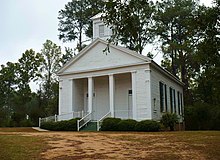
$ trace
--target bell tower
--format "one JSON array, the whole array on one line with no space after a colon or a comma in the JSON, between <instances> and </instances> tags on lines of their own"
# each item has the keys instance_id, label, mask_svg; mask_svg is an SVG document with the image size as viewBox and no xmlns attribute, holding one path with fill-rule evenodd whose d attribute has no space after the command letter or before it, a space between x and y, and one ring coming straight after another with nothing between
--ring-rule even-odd
<instances>
[{"instance_id":1,"label":"bell tower","mask_svg":"<svg viewBox=\"0 0 220 160\"><path fill-rule=\"evenodd\" d=\"M102 13L98 13L98 14L94 16L91 18L93 22L93 39L94 41L97 37L98 38L102 39L106 41L112 34L112 30L104 24L104 23L101 19L101 17Z\"/></svg>"}]
</instances>

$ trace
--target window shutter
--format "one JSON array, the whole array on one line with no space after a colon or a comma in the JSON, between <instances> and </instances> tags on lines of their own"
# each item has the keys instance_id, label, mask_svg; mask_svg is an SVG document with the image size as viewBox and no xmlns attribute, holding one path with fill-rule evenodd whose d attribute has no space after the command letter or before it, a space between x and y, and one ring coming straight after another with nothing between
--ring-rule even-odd
<instances>
[{"instance_id":1,"label":"window shutter","mask_svg":"<svg viewBox=\"0 0 220 160\"><path fill-rule=\"evenodd\" d=\"M173 103L172 92L172 88L170 86L170 105L171 113L173 113Z\"/></svg>"},{"instance_id":2,"label":"window shutter","mask_svg":"<svg viewBox=\"0 0 220 160\"><path fill-rule=\"evenodd\" d=\"M161 82L159 82L160 96L160 111L163 112L164 110L164 101L163 88L163 83Z\"/></svg>"},{"instance_id":3,"label":"window shutter","mask_svg":"<svg viewBox=\"0 0 220 160\"><path fill-rule=\"evenodd\" d=\"M167 97L167 85L165 83L164 87L165 93L165 107L167 113L168 110Z\"/></svg>"}]
</instances>

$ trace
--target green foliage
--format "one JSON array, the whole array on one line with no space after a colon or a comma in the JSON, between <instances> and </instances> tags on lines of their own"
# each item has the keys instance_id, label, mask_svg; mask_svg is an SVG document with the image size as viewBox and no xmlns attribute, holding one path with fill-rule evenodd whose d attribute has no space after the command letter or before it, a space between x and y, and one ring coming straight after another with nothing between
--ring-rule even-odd
<instances>
[{"instance_id":1,"label":"green foliage","mask_svg":"<svg viewBox=\"0 0 220 160\"><path fill-rule=\"evenodd\" d=\"M58 82L57 78L56 73L64 63L72 57L72 52L68 49L66 49L66 54L62 54L61 49L61 47L56 45L56 44L49 40L46 40L41 51L41 54L43 58L43 62L41 66L41 71L43 76L42 78L42 82L40 85L40 89L38 93L40 94L41 102L41 106L45 107L44 111L44 115L42 116L48 116L56 114L58 109L58 93L59 91L58 86Z\"/></svg>"},{"instance_id":2,"label":"green foliage","mask_svg":"<svg viewBox=\"0 0 220 160\"><path fill-rule=\"evenodd\" d=\"M195 101L199 101L203 103L207 103L211 105L211 106L220 105L220 56L219 52L220 48L220 15L220 0L215 0L213 4L214 6L211 8L205 8L204 7L203 12L200 12L199 17L199 29L201 33L201 42L197 45L198 50L196 56L197 61L199 61L201 70L197 75L198 77L195 83L199 85L194 86L195 96Z\"/></svg>"},{"instance_id":3,"label":"green foliage","mask_svg":"<svg viewBox=\"0 0 220 160\"><path fill-rule=\"evenodd\" d=\"M160 130L160 123L152 120L144 120L139 122L138 122L135 127L135 131L146 132L155 132Z\"/></svg>"},{"instance_id":4,"label":"green foliage","mask_svg":"<svg viewBox=\"0 0 220 160\"><path fill-rule=\"evenodd\" d=\"M166 127L169 127L171 131L174 131L175 124L178 122L178 118L176 114L174 113L166 113L165 115L164 113L161 119L161 123Z\"/></svg>"},{"instance_id":5,"label":"green foliage","mask_svg":"<svg viewBox=\"0 0 220 160\"><path fill-rule=\"evenodd\" d=\"M0 125L7 126L21 126L23 125L22 121L26 118L26 114L28 114L28 104L32 98L32 96L29 84L32 81L37 80L40 76L39 72L39 68L42 62L42 58L40 54L35 52L31 49L27 50L23 53L21 58L19 59L17 63L14 63L8 62L5 67L4 65L1 66L0 75L0 91L1 89L0 95L1 99L0 106L0 114L4 112L7 112L1 117L5 120L0 122L4 123Z\"/></svg>"},{"instance_id":6,"label":"green foliage","mask_svg":"<svg viewBox=\"0 0 220 160\"><path fill-rule=\"evenodd\" d=\"M118 44L118 41L125 45L128 48L136 51L141 54L145 46L152 40L153 36L151 31L152 29L152 18L154 10L154 6L152 1L140 0L124 1L110 0L106 2L105 6L103 19L105 23L111 27L113 31L113 34L110 39L110 42L115 42L115 44Z\"/></svg>"},{"instance_id":7,"label":"green foliage","mask_svg":"<svg viewBox=\"0 0 220 160\"><path fill-rule=\"evenodd\" d=\"M194 105L185 107L185 118L186 130L220 130L220 106L214 106L204 103L195 103Z\"/></svg>"},{"instance_id":8,"label":"green foliage","mask_svg":"<svg viewBox=\"0 0 220 160\"><path fill-rule=\"evenodd\" d=\"M118 130L121 131L134 131L135 130L135 126L137 122L136 120L130 119L124 119L126 120L121 120L118 124Z\"/></svg>"},{"instance_id":9,"label":"green foliage","mask_svg":"<svg viewBox=\"0 0 220 160\"><path fill-rule=\"evenodd\" d=\"M59 35L59 39L63 40L64 42L78 40L77 44L77 48L79 52L83 47L82 42L83 33L85 33L88 37L92 38L92 23L90 19L93 16L101 11L103 7L103 3L105 3L101 0L71 0L73 1L66 3L65 8L59 11L59 17L58 15L59 22L59 26L58 31L60 32Z\"/></svg>"},{"instance_id":10,"label":"green foliage","mask_svg":"<svg viewBox=\"0 0 220 160\"><path fill-rule=\"evenodd\" d=\"M44 129L45 129L53 131L77 131L77 120L80 118L77 118L69 120L54 122L44 122L41 124L41 128Z\"/></svg>"},{"instance_id":11,"label":"green foliage","mask_svg":"<svg viewBox=\"0 0 220 160\"><path fill-rule=\"evenodd\" d=\"M185 104L192 103L192 97L191 93L189 89L191 83L190 79L195 77L195 73L199 70L199 63L195 59L196 46L200 38L200 34L198 31L199 26L196 26L199 12L204 12L199 10L200 6L193 0L162 0L161 2L157 2L156 5L157 10L154 15L155 26L154 28L155 34L158 38L159 42L161 42L161 46L164 58L162 62L162 66L168 70L174 75L179 77L184 83L184 93Z\"/></svg>"},{"instance_id":12,"label":"green foliage","mask_svg":"<svg viewBox=\"0 0 220 160\"><path fill-rule=\"evenodd\" d=\"M141 132L159 131L160 129L160 123L155 121L147 120L142 121L138 122L134 120L130 119L122 120L119 118L107 118L105 119L104 119L102 124L101 126L101 130L104 131L143 131Z\"/></svg>"},{"instance_id":13,"label":"green foliage","mask_svg":"<svg viewBox=\"0 0 220 160\"><path fill-rule=\"evenodd\" d=\"M107 118L105 119L104 119L101 125L101 131L117 131L118 129L118 123L122 120L119 118Z\"/></svg>"},{"instance_id":14,"label":"green foliage","mask_svg":"<svg viewBox=\"0 0 220 160\"><path fill-rule=\"evenodd\" d=\"M33 127L34 124L33 123L30 119L25 119L20 122L20 126L25 127Z\"/></svg>"}]
</instances>

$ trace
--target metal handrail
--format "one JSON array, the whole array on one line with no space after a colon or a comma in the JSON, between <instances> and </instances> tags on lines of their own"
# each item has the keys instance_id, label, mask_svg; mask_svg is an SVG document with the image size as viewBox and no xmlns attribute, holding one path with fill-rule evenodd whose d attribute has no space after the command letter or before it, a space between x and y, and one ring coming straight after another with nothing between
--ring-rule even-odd
<instances>
[{"instance_id":1,"label":"metal handrail","mask_svg":"<svg viewBox=\"0 0 220 160\"><path fill-rule=\"evenodd\" d=\"M110 111L101 118L97 121L97 131L99 131L101 127L102 121L110 115L111 115L111 112Z\"/></svg>"},{"instance_id":2,"label":"metal handrail","mask_svg":"<svg viewBox=\"0 0 220 160\"><path fill-rule=\"evenodd\" d=\"M83 117L79 120L77 120L77 131L81 130L79 129L81 128L87 124L87 123L91 121L92 117L91 119L92 112L89 113ZM80 122L83 122L82 126L81 124L80 126ZM85 119L88 118L87 120ZM89 116L90 116L90 117L89 118ZM84 120L85 120L85 121L84 122Z\"/></svg>"}]
</instances>

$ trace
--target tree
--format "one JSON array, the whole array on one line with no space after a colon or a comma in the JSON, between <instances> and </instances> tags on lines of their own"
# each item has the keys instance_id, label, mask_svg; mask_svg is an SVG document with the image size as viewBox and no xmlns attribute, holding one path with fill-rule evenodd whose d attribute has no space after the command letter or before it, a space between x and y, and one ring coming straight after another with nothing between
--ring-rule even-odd
<instances>
[{"instance_id":1,"label":"tree","mask_svg":"<svg viewBox=\"0 0 220 160\"><path fill-rule=\"evenodd\" d=\"M34 81L38 80L41 76L39 72L39 68L43 61L43 59L40 53L35 53L31 48L30 50L26 50L25 53L23 53L21 58L18 60L18 64L17 68L18 76L17 78L19 82L18 85L19 90L21 93L24 92L28 90L30 91L29 83L33 80ZM28 96L30 94L28 93L24 96Z\"/></svg>"},{"instance_id":2,"label":"tree","mask_svg":"<svg viewBox=\"0 0 220 160\"><path fill-rule=\"evenodd\" d=\"M28 115L28 110L29 106L27 105L28 103L31 99L31 92L30 87L29 85L30 81L35 80L39 77L39 67L42 61L41 57L39 53L35 53L32 49L27 50L23 53L21 58L19 59L17 63L14 63L8 62L5 67L4 65L1 66L0 75L0 90L1 90L0 94L1 100L0 109L1 115L4 119L5 121L0 125L9 126L19 126L21 125L21 121L25 120L26 116L27 113Z\"/></svg>"},{"instance_id":3,"label":"tree","mask_svg":"<svg viewBox=\"0 0 220 160\"><path fill-rule=\"evenodd\" d=\"M197 19L197 16L199 12L199 7L197 2L193 0L164 0L160 2L157 2L156 7L157 8L156 13L154 17L155 25L155 35L159 36L159 41L161 41L161 46L165 59L162 64L168 69L170 69L171 73L176 76L179 76L185 85L184 86L185 104L192 103L192 97L191 93L189 89L190 84L190 80L195 74L199 70L199 66L195 58L196 45L198 44L199 40L199 34L195 24Z\"/></svg>"},{"instance_id":4,"label":"tree","mask_svg":"<svg viewBox=\"0 0 220 160\"><path fill-rule=\"evenodd\" d=\"M14 90L15 90L18 83L16 77L17 79L17 70L18 64L16 63L7 62L6 67L5 65L1 65L0 76L0 96L1 100L0 103L0 107L6 106L10 106L10 99L13 94Z\"/></svg>"},{"instance_id":5,"label":"tree","mask_svg":"<svg viewBox=\"0 0 220 160\"><path fill-rule=\"evenodd\" d=\"M220 48L220 16L219 18L220 12L220 1L216 0L213 7L205 7L203 8L203 12L200 12L198 24L199 28L199 32L201 33L200 38L200 42L197 47L198 48L196 57L197 59L200 63L200 67L201 69L199 73L198 71L198 77L196 80L195 92L196 96L196 100L202 101L202 102L211 104L212 105L219 105L220 103L220 52L219 54Z\"/></svg>"},{"instance_id":6,"label":"tree","mask_svg":"<svg viewBox=\"0 0 220 160\"><path fill-rule=\"evenodd\" d=\"M85 32L86 36L87 36L91 38L92 36L92 23L90 19L93 16L101 11L104 2L101 0L71 0L73 1L66 3L65 8L59 11L59 17L58 15L59 22L59 26L58 31L60 32L59 37L59 39L63 40L64 42L78 40L77 45L78 51L82 50L83 47L82 42L83 35Z\"/></svg>"},{"instance_id":7,"label":"tree","mask_svg":"<svg viewBox=\"0 0 220 160\"><path fill-rule=\"evenodd\" d=\"M61 61L62 65L63 65L69 61L70 61L70 60L73 56L74 55L75 55L74 51L72 51L74 50L68 47L65 47L65 54L62 55Z\"/></svg>"},{"instance_id":8,"label":"tree","mask_svg":"<svg viewBox=\"0 0 220 160\"><path fill-rule=\"evenodd\" d=\"M42 101L45 107L45 115L49 115L57 113L57 109L55 109L55 112L49 112L52 110L51 107L53 108L57 108L57 105L55 105L51 106L50 104L55 97L56 100L56 93L53 92L53 85L58 83L58 80L56 75L56 71L61 67L62 63L62 56L61 47L56 45L56 44L49 40L45 40L47 41L43 44L43 47L41 51L41 54L43 58L43 62L41 66L42 76L42 82L40 88L41 91L42 89L42 95L43 101Z\"/></svg>"},{"instance_id":9,"label":"tree","mask_svg":"<svg viewBox=\"0 0 220 160\"><path fill-rule=\"evenodd\" d=\"M50 40L46 40L46 41L43 45L43 49L41 50L41 54L43 58L43 62L41 68L42 74L43 72L43 77L47 84L49 85L52 81L56 81L56 72L61 66L62 65L61 60L62 55L61 48L62 47L58 46Z\"/></svg>"},{"instance_id":10,"label":"tree","mask_svg":"<svg viewBox=\"0 0 220 160\"><path fill-rule=\"evenodd\" d=\"M116 45L119 42L126 46L128 48L132 50L134 50L141 54L143 50L146 45L147 44L152 41L153 37L152 30L152 18L154 11L154 6L152 1L140 0L131 0L133 1L127 0L123 1L113 0L109 0L107 3L106 1L103 17L104 22L108 25L111 26L112 31L113 29L113 34L110 39L110 42L114 42Z\"/></svg>"},{"instance_id":11,"label":"tree","mask_svg":"<svg viewBox=\"0 0 220 160\"><path fill-rule=\"evenodd\" d=\"M58 79L56 75L56 73L60 67L64 64L71 58L72 58L73 54L72 50L69 48L65 48L66 52L64 55L61 51L61 47L56 45L56 44L49 40L46 40L41 51L41 55L43 58L43 62L41 66L42 82L40 85L40 89L38 93L40 97L41 101L39 105L44 106L44 116L52 115L53 114L57 114L58 106Z\"/></svg>"}]
</instances>

